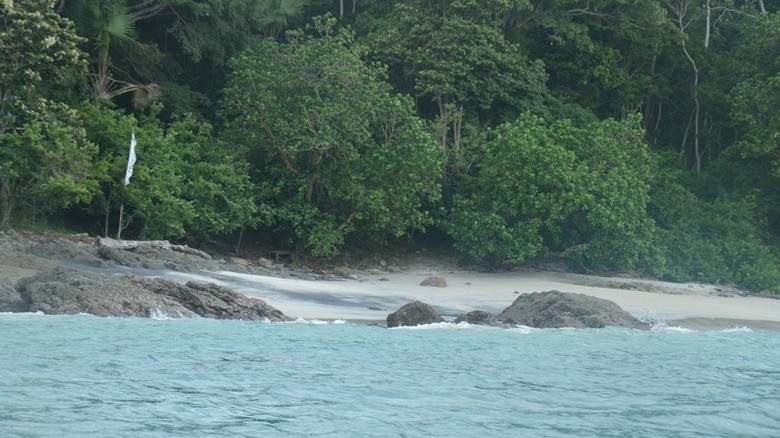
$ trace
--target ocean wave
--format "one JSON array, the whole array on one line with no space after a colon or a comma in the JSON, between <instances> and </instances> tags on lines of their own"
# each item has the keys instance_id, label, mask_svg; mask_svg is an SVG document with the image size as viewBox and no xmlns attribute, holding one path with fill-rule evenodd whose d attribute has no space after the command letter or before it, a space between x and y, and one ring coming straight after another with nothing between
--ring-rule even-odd
<instances>
[{"instance_id":1,"label":"ocean wave","mask_svg":"<svg viewBox=\"0 0 780 438\"><path fill-rule=\"evenodd\" d=\"M297 318L296 320L283 322L283 324L291 324L314 325L338 325L345 324L345 320L337 319L330 321L326 320L312 319Z\"/></svg>"},{"instance_id":2,"label":"ocean wave","mask_svg":"<svg viewBox=\"0 0 780 438\"><path fill-rule=\"evenodd\" d=\"M755 331L750 328L745 326L736 326L738 327L733 327L721 330L722 333L752 333Z\"/></svg>"},{"instance_id":3,"label":"ocean wave","mask_svg":"<svg viewBox=\"0 0 780 438\"><path fill-rule=\"evenodd\" d=\"M509 328L505 328L475 324L471 324L467 322L461 322L457 323L451 322L438 322L440 323L435 323L411 326L394 327L390 330L474 330L490 331L495 330L504 330L522 333L525 334L538 329L520 325Z\"/></svg>"}]
</instances>

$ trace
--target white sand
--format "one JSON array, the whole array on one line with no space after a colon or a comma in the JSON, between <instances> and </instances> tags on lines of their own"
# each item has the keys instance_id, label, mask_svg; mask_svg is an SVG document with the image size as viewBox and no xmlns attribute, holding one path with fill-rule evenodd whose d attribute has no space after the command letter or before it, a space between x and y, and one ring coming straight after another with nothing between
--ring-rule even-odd
<instances>
[{"instance_id":1,"label":"white sand","mask_svg":"<svg viewBox=\"0 0 780 438\"><path fill-rule=\"evenodd\" d=\"M498 313L513 302L518 294L555 289L568 292L582 293L613 301L634 315L659 319L694 328L713 328L740 325L759 328L780 330L780 300L767 298L738 296L730 290L711 285L666 283L658 281L586 276L548 271L526 272L480 273L440 267L436 268L414 267L400 273L378 272L363 272L356 275L357 280L335 281L309 281L253 276L230 273L220 273L246 280L250 286L238 289L243 293L261 298L290 316L311 319L384 320L387 314L409 301L420 300L434 306L447 317L477 309ZM449 285L445 288L419 286L420 282L429 275L442 275Z\"/></svg>"}]
</instances>

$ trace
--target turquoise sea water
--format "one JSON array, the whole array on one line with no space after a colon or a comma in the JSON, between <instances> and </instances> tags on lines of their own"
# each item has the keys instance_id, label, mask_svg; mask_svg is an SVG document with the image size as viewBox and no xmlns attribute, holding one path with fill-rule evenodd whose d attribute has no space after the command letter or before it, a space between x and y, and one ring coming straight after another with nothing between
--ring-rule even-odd
<instances>
[{"instance_id":1,"label":"turquoise sea water","mask_svg":"<svg viewBox=\"0 0 780 438\"><path fill-rule=\"evenodd\" d=\"M621 329L583 330L489 329L443 324L422 329L389 329L349 323L309 323L271 324L200 319L166 320L25 314L0 314L0 437L308 437L312 436L377 437L620 437L777 436L780 429L780 333L739 330L691 332L668 329L648 333Z\"/></svg>"}]
</instances>

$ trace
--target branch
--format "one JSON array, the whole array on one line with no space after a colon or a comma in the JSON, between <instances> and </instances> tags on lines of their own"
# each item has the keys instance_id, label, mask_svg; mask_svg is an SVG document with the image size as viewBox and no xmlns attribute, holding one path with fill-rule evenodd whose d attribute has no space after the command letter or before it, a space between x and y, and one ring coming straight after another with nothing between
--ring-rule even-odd
<instances>
[{"instance_id":1,"label":"branch","mask_svg":"<svg viewBox=\"0 0 780 438\"><path fill-rule=\"evenodd\" d=\"M143 3L130 8L131 12L130 17L132 22L136 22L142 20L152 17L156 15L161 11L169 6L167 0L163 0L158 3L155 3L145 7L144 7Z\"/></svg>"}]
</instances>

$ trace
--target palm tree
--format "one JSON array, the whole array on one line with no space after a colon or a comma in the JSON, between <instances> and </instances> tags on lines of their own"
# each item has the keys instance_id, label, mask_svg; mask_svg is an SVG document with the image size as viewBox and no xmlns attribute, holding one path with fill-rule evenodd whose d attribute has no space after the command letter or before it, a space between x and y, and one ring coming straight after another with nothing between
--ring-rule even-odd
<instances>
[{"instance_id":1,"label":"palm tree","mask_svg":"<svg viewBox=\"0 0 780 438\"><path fill-rule=\"evenodd\" d=\"M129 93L133 93L132 99L133 107L144 108L160 98L162 94L160 87L155 83L144 84L132 83L114 78L109 50L113 43L117 45L128 44L139 44L135 38L135 21L139 19L137 14L131 13L124 0L72 0L70 8L71 16L76 25L77 29L94 43L97 54L92 73L90 74L94 96L96 100L113 100L115 97Z\"/></svg>"},{"instance_id":2,"label":"palm tree","mask_svg":"<svg viewBox=\"0 0 780 438\"><path fill-rule=\"evenodd\" d=\"M302 15L304 9L308 4L310 0L262 0L258 6L259 22L262 27L263 34L268 38L276 39L279 35L287 26L289 21Z\"/></svg>"}]
</instances>

